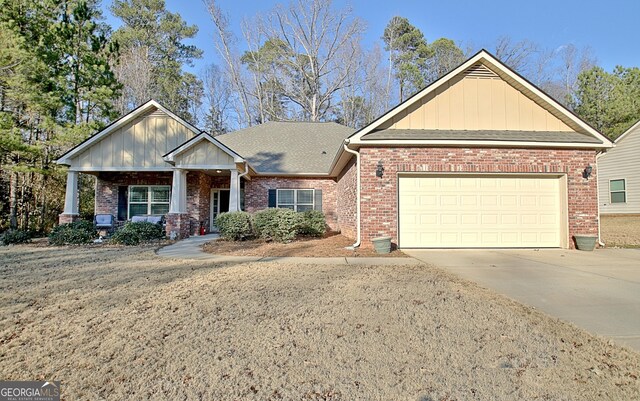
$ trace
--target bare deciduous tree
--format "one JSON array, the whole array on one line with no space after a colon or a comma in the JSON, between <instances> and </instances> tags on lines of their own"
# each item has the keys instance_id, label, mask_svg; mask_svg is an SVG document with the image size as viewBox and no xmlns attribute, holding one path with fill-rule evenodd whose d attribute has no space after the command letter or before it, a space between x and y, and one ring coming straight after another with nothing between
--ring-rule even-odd
<instances>
[{"instance_id":1,"label":"bare deciduous tree","mask_svg":"<svg viewBox=\"0 0 640 401\"><path fill-rule=\"evenodd\" d=\"M119 63L113 67L116 78L119 82L123 84L122 94L116 102L116 108L120 114L124 114L137 106L150 99L154 90L152 73L153 67L149 55L149 48L142 46L137 46L126 49L120 56Z\"/></svg>"},{"instance_id":2,"label":"bare deciduous tree","mask_svg":"<svg viewBox=\"0 0 640 401\"><path fill-rule=\"evenodd\" d=\"M228 114L232 95L232 91L227 81L223 75L223 71L215 64L211 64L203 71L201 79L204 85L205 113L204 120L204 126L206 131L215 136L227 132L229 128L228 123Z\"/></svg>"}]
</instances>

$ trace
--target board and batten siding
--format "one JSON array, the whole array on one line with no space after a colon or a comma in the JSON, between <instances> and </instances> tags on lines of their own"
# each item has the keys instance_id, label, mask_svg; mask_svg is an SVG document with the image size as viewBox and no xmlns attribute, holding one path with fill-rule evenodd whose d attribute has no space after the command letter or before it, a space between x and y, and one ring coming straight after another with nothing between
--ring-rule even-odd
<instances>
[{"instance_id":1,"label":"board and batten siding","mask_svg":"<svg viewBox=\"0 0 640 401\"><path fill-rule=\"evenodd\" d=\"M115 169L122 168L126 169L137 168L143 170L147 168L171 168L161 157L196 135L193 131L160 110L154 110L129 122L111 133L98 142L93 144L71 160L70 168L91 169Z\"/></svg>"},{"instance_id":2,"label":"board and batten siding","mask_svg":"<svg viewBox=\"0 0 640 401\"><path fill-rule=\"evenodd\" d=\"M637 176L640 171L640 125L637 125L611 149L606 153L598 158L598 179L600 210L600 214L640 214L640 177ZM610 180L617 180L620 179L625 179L626 189L626 203L610 203L610 197L609 184Z\"/></svg>"},{"instance_id":3,"label":"board and batten siding","mask_svg":"<svg viewBox=\"0 0 640 401\"><path fill-rule=\"evenodd\" d=\"M175 157L175 163L176 167L203 166L219 166L234 165L234 158L209 141L205 140L201 140L198 144L186 150Z\"/></svg>"},{"instance_id":4,"label":"board and batten siding","mask_svg":"<svg viewBox=\"0 0 640 401\"><path fill-rule=\"evenodd\" d=\"M478 66L474 66L466 72L453 78L384 124L380 129L424 129L457 130L497 130L566 132L573 130L556 116L495 74Z\"/></svg>"}]
</instances>

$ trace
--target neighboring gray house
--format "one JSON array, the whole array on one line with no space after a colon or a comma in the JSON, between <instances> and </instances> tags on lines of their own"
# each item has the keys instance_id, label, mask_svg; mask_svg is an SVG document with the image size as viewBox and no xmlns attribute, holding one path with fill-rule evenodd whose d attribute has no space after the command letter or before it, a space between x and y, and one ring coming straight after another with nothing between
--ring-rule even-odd
<instances>
[{"instance_id":1,"label":"neighboring gray house","mask_svg":"<svg viewBox=\"0 0 640 401\"><path fill-rule=\"evenodd\" d=\"M638 174L640 170L640 120L615 141L615 147L598 157L598 175L600 211L601 215L622 214L640 214L640 178Z\"/></svg>"}]
</instances>

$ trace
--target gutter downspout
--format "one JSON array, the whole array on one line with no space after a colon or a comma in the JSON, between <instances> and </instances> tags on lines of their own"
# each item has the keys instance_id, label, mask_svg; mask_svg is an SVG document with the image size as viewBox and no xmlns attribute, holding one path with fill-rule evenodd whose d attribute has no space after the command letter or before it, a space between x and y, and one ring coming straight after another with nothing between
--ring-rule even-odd
<instances>
[{"instance_id":1,"label":"gutter downspout","mask_svg":"<svg viewBox=\"0 0 640 401\"><path fill-rule=\"evenodd\" d=\"M356 158L357 193L356 216L357 233L357 237L356 241L352 246L347 248L356 248L360 246L361 242L361 207L360 203L361 195L361 183L360 160L360 156L359 152L349 149L348 146L350 140L346 138L344 145L344 150L349 153L354 154Z\"/></svg>"},{"instance_id":2,"label":"gutter downspout","mask_svg":"<svg viewBox=\"0 0 640 401\"><path fill-rule=\"evenodd\" d=\"M241 178L249 173L247 161L244 161L244 172L238 175L238 191L240 191ZM237 210L241 210L241 204L240 197L238 197L238 201Z\"/></svg>"},{"instance_id":3,"label":"gutter downspout","mask_svg":"<svg viewBox=\"0 0 640 401\"><path fill-rule=\"evenodd\" d=\"M603 248L607 245L602 241L601 236L601 225L600 202L600 189L598 185L597 187L597 202L598 224L598 245ZM596 171L599 176L598 158L607 152L605 151L607 150L601 150L603 151L599 151L596 155Z\"/></svg>"}]
</instances>

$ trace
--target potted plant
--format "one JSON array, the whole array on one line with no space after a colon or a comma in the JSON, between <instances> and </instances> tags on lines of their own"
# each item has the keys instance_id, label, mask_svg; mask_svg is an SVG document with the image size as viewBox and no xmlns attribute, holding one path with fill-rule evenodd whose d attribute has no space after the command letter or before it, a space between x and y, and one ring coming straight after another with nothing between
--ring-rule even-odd
<instances>
[{"instance_id":1,"label":"potted plant","mask_svg":"<svg viewBox=\"0 0 640 401\"><path fill-rule=\"evenodd\" d=\"M381 237L373 238L372 241L375 251L380 254L385 254L390 253L391 247L391 237L387 236L385 236Z\"/></svg>"},{"instance_id":2,"label":"potted plant","mask_svg":"<svg viewBox=\"0 0 640 401\"><path fill-rule=\"evenodd\" d=\"M589 251L593 251L598 237L597 235L587 234L580 234L574 236L576 244L577 250Z\"/></svg>"}]
</instances>

